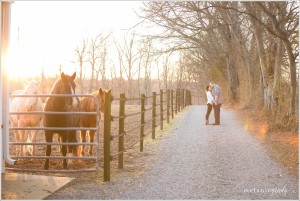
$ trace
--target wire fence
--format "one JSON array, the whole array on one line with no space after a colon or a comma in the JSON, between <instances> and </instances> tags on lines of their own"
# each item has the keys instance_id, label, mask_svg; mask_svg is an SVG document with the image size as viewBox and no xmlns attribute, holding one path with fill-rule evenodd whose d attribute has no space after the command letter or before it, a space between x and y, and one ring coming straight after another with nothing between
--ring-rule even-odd
<instances>
[{"instance_id":1,"label":"wire fence","mask_svg":"<svg viewBox=\"0 0 300 201\"><path fill-rule=\"evenodd\" d=\"M182 110L187 106L192 104L192 96L190 90L180 89L172 90L168 89L164 91L152 92L152 96L146 96L142 93L139 97L127 98L124 93L117 97L112 97L110 93L105 93L105 99L103 129L103 147L99 145L100 139L98 122L96 127L91 128L77 127L67 128L41 127L10 127L10 131L31 130L39 130L43 131L48 130L95 130L97 133L96 141L92 143L84 142L69 143L55 142L50 143L44 142L9 142L10 146L29 145L41 146L52 145L56 146L67 145L94 145L97 151L95 155L79 157L63 156L51 156L52 159L60 160L63 159L79 159L95 161L94 168L67 170L50 170L34 169L14 167L8 169L16 171L37 172L69 172L98 171L100 159L100 153L99 148L103 149L103 170L104 174L103 181L110 181L110 167L112 158L118 158L118 168L122 169L124 166L124 153L139 144L139 151L143 153L144 147L144 139L150 135L152 139L156 139L156 129L164 130L164 123L169 124L171 119L174 119L176 114ZM89 95L30 95L29 97L39 97L60 96L83 97L88 96L94 98L97 104L97 108L95 112L48 112L44 111L26 112L11 112L10 115L43 115L48 114L71 115L97 115L97 123L101 117L98 100L93 96ZM42 160L50 158L50 157L39 155L35 156L12 156L17 159L29 159ZM134 100L138 102L139 111L131 111L127 103ZM114 111L114 117L112 114L112 103L119 108L118 111ZM111 143L117 143L117 150L112 149ZM11 97L28 97L23 95L11 95ZM119 127L112 130L112 119L115 126ZM128 137L134 135L134 137Z\"/></svg>"},{"instance_id":2,"label":"wire fence","mask_svg":"<svg viewBox=\"0 0 300 201\"><path fill-rule=\"evenodd\" d=\"M111 116L111 104L112 96L108 93L105 94L104 130L104 169L104 173L103 177L104 181L110 181L110 162L113 157L118 157L118 168L121 169L124 167L124 153L138 144L140 152L143 152L144 146L144 139L151 134L152 139L155 139L156 135L155 131L158 127L163 130L165 120L169 124L171 117L173 120L175 115L187 106L192 104L192 98L190 90L180 89L172 90L168 89L166 91L160 90L160 93L152 92L152 96L145 96L145 94L141 94L138 98L126 98L124 94L120 94L120 98L114 98L113 101L117 100L119 104L119 112L118 116ZM131 100L139 100L140 110L139 112L128 113L126 110L126 102ZM137 116L140 121L136 121L136 125L135 127L125 130L126 122L127 117L134 117ZM139 138L129 144L128 141L125 145L125 137L135 131L139 131ZM118 120L118 125L119 129L117 134L112 134L111 127L111 119ZM118 139L118 152L111 156L111 141L117 139ZM151 111L151 116L147 121L145 117L146 113ZM148 103L152 100L152 105L145 105L146 99ZM149 128L145 129L147 125Z\"/></svg>"}]
</instances>

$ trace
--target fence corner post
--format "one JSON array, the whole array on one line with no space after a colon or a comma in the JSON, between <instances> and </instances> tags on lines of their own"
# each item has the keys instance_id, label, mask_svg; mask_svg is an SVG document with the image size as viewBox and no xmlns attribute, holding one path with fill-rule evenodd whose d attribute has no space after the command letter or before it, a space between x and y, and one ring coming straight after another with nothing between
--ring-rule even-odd
<instances>
[{"instance_id":1,"label":"fence corner post","mask_svg":"<svg viewBox=\"0 0 300 201\"><path fill-rule=\"evenodd\" d=\"M104 118L104 167L103 180L104 182L109 181L110 181L110 158L111 160L110 151L111 132L111 94L109 93L105 93L105 99Z\"/></svg>"}]
</instances>

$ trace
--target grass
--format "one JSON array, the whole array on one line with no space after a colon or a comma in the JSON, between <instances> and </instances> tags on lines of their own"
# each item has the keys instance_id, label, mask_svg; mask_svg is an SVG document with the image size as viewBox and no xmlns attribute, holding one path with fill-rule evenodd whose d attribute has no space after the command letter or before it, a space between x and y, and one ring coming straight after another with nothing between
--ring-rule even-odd
<instances>
[{"instance_id":1,"label":"grass","mask_svg":"<svg viewBox=\"0 0 300 201\"><path fill-rule=\"evenodd\" d=\"M261 142L268 152L271 157L272 158L279 163L291 174L297 177L299 176L299 136L297 131L293 131L271 130L269 128L269 120L266 111L262 110L257 110L240 106L230 106L236 113L237 111L238 116L244 125L244 129L248 131L253 136Z\"/></svg>"}]
</instances>

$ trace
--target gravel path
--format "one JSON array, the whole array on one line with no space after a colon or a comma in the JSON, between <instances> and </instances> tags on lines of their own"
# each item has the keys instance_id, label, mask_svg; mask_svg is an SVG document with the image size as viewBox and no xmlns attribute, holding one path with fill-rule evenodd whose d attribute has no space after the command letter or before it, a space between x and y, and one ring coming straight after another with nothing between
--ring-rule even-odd
<instances>
[{"instance_id":1,"label":"gravel path","mask_svg":"<svg viewBox=\"0 0 300 201\"><path fill-rule=\"evenodd\" d=\"M176 124L171 128L169 133L164 135L159 141L155 149L155 154L144 156L146 162L150 164L145 173L139 174L127 173L125 168L124 173L122 173L111 182L107 183L86 183L78 184L73 183L67 187L51 195L48 199L169 199L298 199L298 179L286 172L282 166L272 160L259 142L246 132L234 113L221 108L221 126L208 126L204 125L204 117L206 110L206 106L192 106L185 110L182 115L179 115L176 120ZM148 149L146 144L145 152L153 152L154 148L150 144ZM211 115L211 123L213 119L213 112Z\"/></svg>"}]
</instances>

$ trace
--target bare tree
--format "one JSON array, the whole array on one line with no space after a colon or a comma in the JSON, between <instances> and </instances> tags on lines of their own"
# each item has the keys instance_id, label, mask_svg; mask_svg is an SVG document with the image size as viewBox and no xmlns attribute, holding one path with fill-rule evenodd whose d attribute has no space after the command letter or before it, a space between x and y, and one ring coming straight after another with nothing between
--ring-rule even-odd
<instances>
[{"instance_id":1,"label":"bare tree","mask_svg":"<svg viewBox=\"0 0 300 201\"><path fill-rule=\"evenodd\" d=\"M165 47L157 52L164 53L178 51L185 52L178 63L177 70L177 87L182 87L202 78L219 79L231 99L237 102L241 100L257 105L257 100L261 100L261 105L269 109L279 108L279 96L286 100L283 91L284 87L288 82L290 86L289 104L289 115L294 116L297 106L297 94L298 70L297 66L299 54L298 48L299 2L292 1L282 2L168 2L146 2L141 10L140 17L151 25L161 26L162 32L151 34L152 39L160 42ZM188 62L198 63L197 67Z\"/></svg>"},{"instance_id":2,"label":"bare tree","mask_svg":"<svg viewBox=\"0 0 300 201\"><path fill-rule=\"evenodd\" d=\"M155 57L153 53L154 49L152 42L152 39L148 37L147 37L142 41L141 50L141 55L140 57L142 62L141 63L141 69L144 71L142 89L143 87L143 93L147 94L145 95L150 95L151 89L151 83L152 77L151 79L152 71L152 67L154 60Z\"/></svg>"},{"instance_id":3,"label":"bare tree","mask_svg":"<svg viewBox=\"0 0 300 201\"><path fill-rule=\"evenodd\" d=\"M133 85L134 77L138 70L135 64L138 60L140 55L137 47L136 46L136 34L133 32L124 35L122 44L118 43L116 43L120 58L121 55L122 59L119 58L121 65L121 67L126 76L128 84L127 89L128 97L131 98L133 97L133 89L134 91ZM130 101L131 105L132 101Z\"/></svg>"},{"instance_id":4,"label":"bare tree","mask_svg":"<svg viewBox=\"0 0 300 201\"><path fill-rule=\"evenodd\" d=\"M81 46L77 46L75 50L75 57L77 58L76 61L77 62L79 63L79 79L80 91L82 95L83 93L84 84L83 79L83 64L87 61L86 58L86 53L87 55L86 49L88 45L88 40L83 38Z\"/></svg>"},{"instance_id":5,"label":"bare tree","mask_svg":"<svg viewBox=\"0 0 300 201\"><path fill-rule=\"evenodd\" d=\"M299 19L298 15L299 3L293 2L270 2L266 3L258 2L256 4L264 13L267 16L271 23L259 23L266 29L267 29L269 33L281 39L285 47L286 51L288 55L290 71L290 82L291 86L290 103L290 114L294 115L296 110L296 90L297 86L296 65L296 58L299 53L294 51L293 46L293 38L297 34L297 30L299 27Z\"/></svg>"},{"instance_id":6,"label":"bare tree","mask_svg":"<svg viewBox=\"0 0 300 201\"><path fill-rule=\"evenodd\" d=\"M113 67L115 79L117 80L119 91L120 89L120 93L125 93L125 88L126 88L123 76L123 71L124 61L123 54L124 54L120 46L119 41L118 43L115 39L114 42L114 43L118 53L118 69L117 69L115 65ZM117 75L117 70L120 70L119 71L119 79Z\"/></svg>"},{"instance_id":7,"label":"bare tree","mask_svg":"<svg viewBox=\"0 0 300 201\"><path fill-rule=\"evenodd\" d=\"M97 81L99 77L99 73L101 75L101 79L103 87L106 88L108 87L107 83L107 79L106 72L107 74L108 51L107 45L106 41L104 41L102 46L98 53L100 57L99 59L98 68L96 70L96 79ZM97 84L96 88L99 88Z\"/></svg>"},{"instance_id":8,"label":"bare tree","mask_svg":"<svg viewBox=\"0 0 300 201\"><path fill-rule=\"evenodd\" d=\"M88 62L90 65L91 71L90 84L89 91L92 92L97 85L98 81L98 75L99 71L97 68L100 65L103 52L103 45L104 43L110 35L110 34L101 33L90 39L90 43L89 45L87 54L88 58ZM94 86L94 84L96 81L96 86Z\"/></svg>"}]
</instances>

